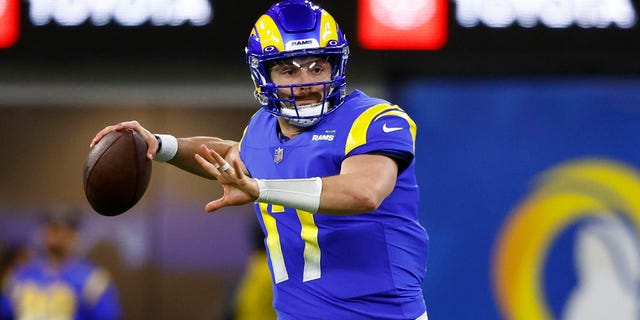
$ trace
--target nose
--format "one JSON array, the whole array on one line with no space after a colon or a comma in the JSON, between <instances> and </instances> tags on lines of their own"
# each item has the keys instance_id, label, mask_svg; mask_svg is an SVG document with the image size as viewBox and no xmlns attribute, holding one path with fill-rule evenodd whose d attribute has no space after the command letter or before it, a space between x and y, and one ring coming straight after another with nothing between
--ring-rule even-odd
<instances>
[{"instance_id":1,"label":"nose","mask_svg":"<svg viewBox=\"0 0 640 320\"><path fill-rule=\"evenodd\" d=\"M296 85L300 85L302 86L295 87L295 91L300 92L305 92L310 91L314 87L311 85L305 85L307 84L311 84L315 82L315 79L310 75L308 70L302 68L302 72L300 72L295 82Z\"/></svg>"},{"instance_id":2,"label":"nose","mask_svg":"<svg viewBox=\"0 0 640 320\"><path fill-rule=\"evenodd\" d=\"M300 70L300 71L298 74L297 80L297 84L305 84L315 82L312 80L312 76L310 74L310 70L304 67L303 66Z\"/></svg>"}]
</instances>

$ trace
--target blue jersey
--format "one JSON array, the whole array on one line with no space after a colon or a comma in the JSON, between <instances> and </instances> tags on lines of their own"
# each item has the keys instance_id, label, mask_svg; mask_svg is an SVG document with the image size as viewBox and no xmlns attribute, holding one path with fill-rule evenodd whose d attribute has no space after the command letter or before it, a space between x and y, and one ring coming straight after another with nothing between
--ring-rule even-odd
<instances>
[{"instance_id":1,"label":"blue jersey","mask_svg":"<svg viewBox=\"0 0 640 320\"><path fill-rule=\"evenodd\" d=\"M80 259L76 259L67 263L59 270L52 269L42 261L37 260L17 270L9 280L5 289L5 309L0 311L3 316L13 319L21 320L40 319L97 320L112 320L121 319L121 307L117 293L106 271Z\"/></svg>"},{"instance_id":2,"label":"blue jersey","mask_svg":"<svg viewBox=\"0 0 640 320\"><path fill-rule=\"evenodd\" d=\"M282 139L278 133L277 119L261 109L251 118L240 144L241 157L253 178L268 179L324 177L339 174L342 161L351 156L365 154L383 154L399 160L400 170L394 190L382 203L376 211L354 215L340 216L319 213L315 214L271 204L255 203L257 215L264 232L274 287L274 304L280 320L293 319L415 319L426 311L421 286L426 267L428 240L427 233L418 221L418 189L415 173L414 147L416 135L416 125L402 109L383 100L369 97L357 90L347 96L340 107L326 116L320 123L289 140Z\"/></svg>"}]
</instances>

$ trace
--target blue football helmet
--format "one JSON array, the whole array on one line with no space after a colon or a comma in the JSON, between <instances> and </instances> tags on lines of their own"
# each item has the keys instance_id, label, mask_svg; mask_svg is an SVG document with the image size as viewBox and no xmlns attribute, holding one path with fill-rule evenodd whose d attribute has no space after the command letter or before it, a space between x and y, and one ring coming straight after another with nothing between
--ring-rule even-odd
<instances>
[{"instance_id":1,"label":"blue football helmet","mask_svg":"<svg viewBox=\"0 0 640 320\"><path fill-rule=\"evenodd\" d=\"M346 84L345 71L349 53L348 42L335 20L328 12L311 2L304 0L285 0L274 5L261 16L255 24L249 37L246 53L246 61L249 66L255 86L255 98L265 110L277 116L286 118L290 124L302 127L308 127L317 123L328 113L339 107L346 94ZM277 86L271 79L269 68L278 62L307 56L325 57L332 67L330 81ZM319 104L298 106L292 93L290 98L280 98L277 91L284 89L293 91L297 87L310 87L313 86L324 86L324 98Z\"/></svg>"}]
</instances>

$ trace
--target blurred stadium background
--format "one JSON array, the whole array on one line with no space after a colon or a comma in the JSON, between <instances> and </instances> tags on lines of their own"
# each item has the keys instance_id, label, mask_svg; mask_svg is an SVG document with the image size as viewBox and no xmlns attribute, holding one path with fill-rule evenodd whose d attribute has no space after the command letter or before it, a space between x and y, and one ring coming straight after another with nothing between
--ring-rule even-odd
<instances>
[{"instance_id":1,"label":"blurred stadium background","mask_svg":"<svg viewBox=\"0 0 640 320\"><path fill-rule=\"evenodd\" d=\"M640 196L640 33L638 0L402 0L316 1L333 14L350 40L349 86L389 99L405 108L418 123L418 171L422 192L421 219L431 235L429 270L425 281L425 295L432 319L591 319L606 311L609 319L638 319ZM134 118L155 132L179 135L211 135L238 139L248 118L257 109L243 51L251 26L271 1L154 0L0 0L0 134L3 149L0 159L0 244L33 241L34 217L40 208L52 202L73 203L87 211L82 243L84 252L112 272L123 296L126 319L225 319L232 296L252 251L255 220L250 207L231 208L215 215L204 214L204 203L219 195L219 187L164 165L154 164L151 186L139 204L123 216L108 219L91 212L82 192L82 171L90 140L101 127Z\"/></svg>"}]
</instances>

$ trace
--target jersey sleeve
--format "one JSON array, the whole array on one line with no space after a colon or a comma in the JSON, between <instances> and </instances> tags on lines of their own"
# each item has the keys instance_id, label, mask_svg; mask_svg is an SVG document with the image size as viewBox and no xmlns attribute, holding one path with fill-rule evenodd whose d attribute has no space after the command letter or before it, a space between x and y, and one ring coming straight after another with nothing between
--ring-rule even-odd
<instances>
[{"instance_id":1,"label":"jersey sleeve","mask_svg":"<svg viewBox=\"0 0 640 320\"><path fill-rule=\"evenodd\" d=\"M7 320L12 319L14 318L8 297L3 291L1 294L0 292L0 320Z\"/></svg>"},{"instance_id":2,"label":"jersey sleeve","mask_svg":"<svg viewBox=\"0 0 640 320\"><path fill-rule=\"evenodd\" d=\"M417 128L415 123L406 112L397 106L386 104L379 104L369 108L358 116L354 121L349 132L345 148L345 154L347 157L361 154L383 154L402 161L408 163L412 161L414 157Z\"/></svg>"},{"instance_id":3,"label":"jersey sleeve","mask_svg":"<svg viewBox=\"0 0 640 320\"><path fill-rule=\"evenodd\" d=\"M117 320L122 318L122 312L118 293L110 276L107 271L101 268L96 268L90 275L87 280L83 289L83 296L92 316L92 319L103 320Z\"/></svg>"},{"instance_id":4,"label":"jersey sleeve","mask_svg":"<svg viewBox=\"0 0 640 320\"><path fill-rule=\"evenodd\" d=\"M122 309L120 302L118 293L116 289L113 285L109 285L103 293L95 304L92 309L93 319L102 320L119 320L123 318Z\"/></svg>"},{"instance_id":5,"label":"jersey sleeve","mask_svg":"<svg viewBox=\"0 0 640 320\"><path fill-rule=\"evenodd\" d=\"M244 162L246 161L246 157L244 152L243 151L244 148L243 147L246 140L245 139L245 138L249 125L248 125L244 128L241 139L239 140L238 145L240 155L240 159Z\"/></svg>"},{"instance_id":6,"label":"jersey sleeve","mask_svg":"<svg viewBox=\"0 0 640 320\"><path fill-rule=\"evenodd\" d=\"M247 141L251 139L251 127L255 126L255 120L260 114L261 110L259 110L253 114L249 120L247 124L243 130L241 138L238 143L239 155L242 162L246 165L248 161L247 159L247 155L245 151L245 147L247 143ZM251 171L249 167L250 166L246 166L247 171L249 172L249 176L251 176Z\"/></svg>"}]
</instances>

